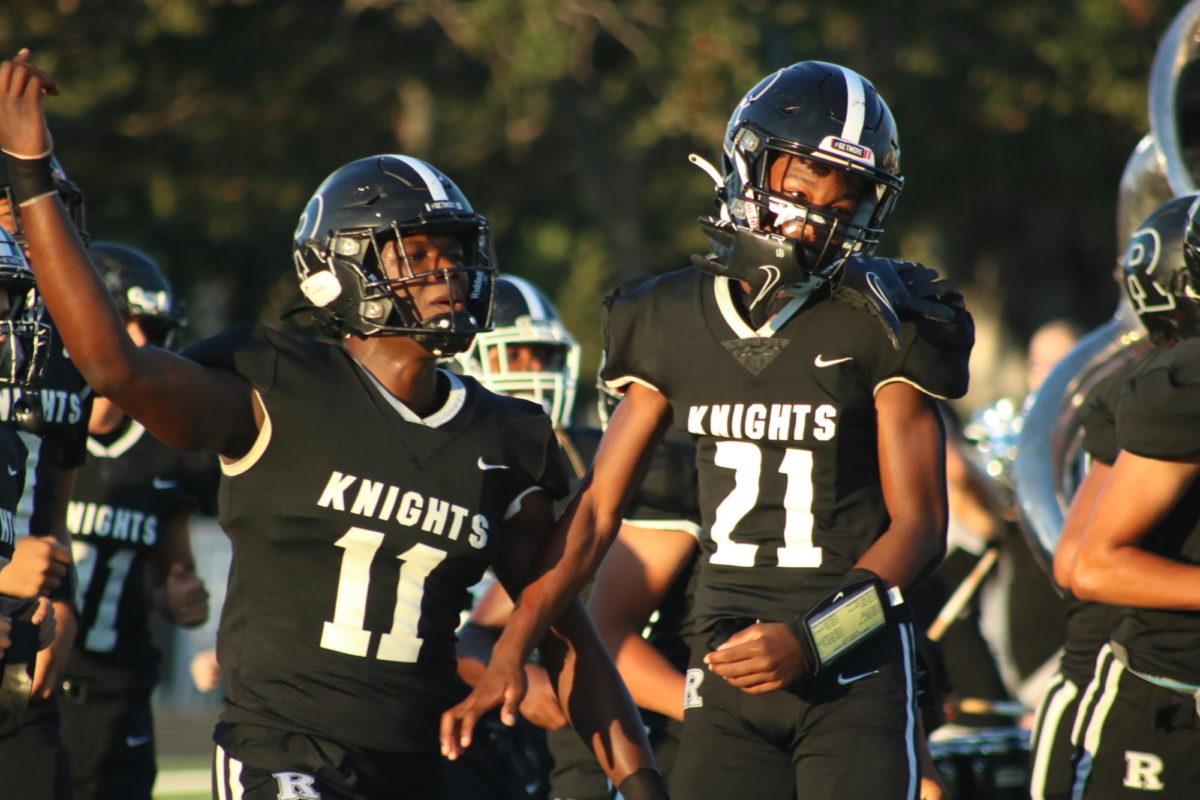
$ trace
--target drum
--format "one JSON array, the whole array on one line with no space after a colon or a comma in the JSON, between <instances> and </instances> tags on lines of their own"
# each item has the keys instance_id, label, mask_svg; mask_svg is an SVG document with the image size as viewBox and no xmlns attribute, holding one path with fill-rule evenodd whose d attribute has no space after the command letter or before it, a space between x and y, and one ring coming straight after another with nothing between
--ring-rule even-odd
<instances>
[{"instance_id":1,"label":"drum","mask_svg":"<svg viewBox=\"0 0 1200 800\"><path fill-rule=\"evenodd\" d=\"M929 748L934 762L946 786L949 800L1025 800L1029 795L1029 731L1018 728L982 728L965 735L929 742Z\"/></svg>"}]
</instances>

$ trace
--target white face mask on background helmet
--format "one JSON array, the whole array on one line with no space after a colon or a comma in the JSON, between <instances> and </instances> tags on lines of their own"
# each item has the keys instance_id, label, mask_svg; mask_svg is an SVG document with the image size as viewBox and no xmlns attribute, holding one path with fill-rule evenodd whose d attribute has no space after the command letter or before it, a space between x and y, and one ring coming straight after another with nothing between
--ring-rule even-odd
<instances>
[{"instance_id":1,"label":"white face mask on background helmet","mask_svg":"<svg viewBox=\"0 0 1200 800\"><path fill-rule=\"evenodd\" d=\"M542 406L557 428L564 429L570 426L580 367L580 346L563 324L555 307L546 294L524 278L500 273L496 280L491 331L478 333L470 347L452 359L458 370L475 378L491 391L532 401ZM540 355L538 369L523 368L514 362L519 360L519 348L528 347Z\"/></svg>"}]
</instances>

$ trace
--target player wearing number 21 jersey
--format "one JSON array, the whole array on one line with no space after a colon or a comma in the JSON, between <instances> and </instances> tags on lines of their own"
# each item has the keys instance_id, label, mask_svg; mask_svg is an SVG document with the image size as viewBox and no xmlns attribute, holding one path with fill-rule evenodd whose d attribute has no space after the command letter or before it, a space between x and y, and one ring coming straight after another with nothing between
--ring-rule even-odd
<instances>
[{"instance_id":1,"label":"player wearing number 21 jersey","mask_svg":"<svg viewBox=\"0 0 1200 800\"><path fill-rule=\"evenodd\" d=\"M625 394L608 427L575 520L605 519L610 504L627 490L613 475L643 465L644 453L669 422L695 440L701 527L701 556L693 609L698 633L687 672L683 734L671 792L691 798L916 798L918 777L912 630L903 613L902 593L935 565L944 545L946 519L943 435L931 398L962 395L973 330L960 298L919 265L870 257L900 181L894 123L886 106L863 76L836 65L803 61L764 78L736 108L725 139L723 176L708 167L717 184L719 218L701 220L716 256L693 258L694 267L624 285L606 300L604 382Z\"/></svg>"}]
</instances>

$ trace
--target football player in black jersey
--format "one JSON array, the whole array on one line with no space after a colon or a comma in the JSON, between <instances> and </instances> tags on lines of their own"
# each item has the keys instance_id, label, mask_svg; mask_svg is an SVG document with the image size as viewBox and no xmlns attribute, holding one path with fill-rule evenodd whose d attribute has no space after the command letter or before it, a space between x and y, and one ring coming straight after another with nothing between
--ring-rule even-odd
<instances>
[{"instance_id":1,"label":"football player in black jersey","mask_svg":"<svg viewBox=\"0 0 1200 800\"><path fill-rule=\"evenodd\" d=\"M672 421L696 440L702 525L700 572L693 613L706 638L694 650L686 679L683 743L676 767L680 796L782 798L916 798L918 789L917 735L911 628L905 619L901 593L935 565L944 547L946 512L943 434L930 394L954 398L966 391L966 360L974 336L969 316L932 269L870 257L901 185L895 125L887 107L864 77L836 65L806 61L777 71L749 92L735 110L726 135L722 173L706 167L718 184L718 218L702 220L717 257L693 259L695 267L624 285L607 299L604 380L625 393L603 438L591 473L565 520L575 535L608 541L661 433Z\"/></svg>"},{"instance_id":2,"label":"football player in black jersey","mask_svg":"<svg viewBox=\"0 0 1200 800\"><path fill-rule=\"evenodd\" d=\"M70 797L70 781L66 753L60 737L57 690L74 638L76 620L74 567L70 565L69 536L66 529L66 510L77 468L84 462L87 418L92 400L91 391L68 358L58 334L46 316L34 350L29 351L28 364L40 364L40 379L35 382L9 381L0 386L0 415L18 432L27 453L24 484L16 521L17 534L32 540L23 547L49 548L54 558L69 566L64 580L49 596L54 606L57 632L50 647L37 651L32 684L28 687L30 701L23 711L0 718L0 773L11 776L5 789L16 796L33 800ZM40 256L28 241L19 208L12 200L12 183L5 169L0 169L0 225L10 231L31 262ZM80 236L86 238L82 194L67 177L56 160L50 160L51 181L64 199L70 220ZM10 652L9 662L19 655Z\"/></svg>"},{"instance_id":3,"label":"football player in black jersey","mask_svg":"<svg viewBox=\"0 0 1200 800\"><path fill-rule=\"evenodd\" d=\"M1035 800L1065 800L1072 796L1075 761L1079 743L1076 723L1081 698L1093 678L1097 656L1120 621L1121 607L1077 598L1071 593L1073 568L1082 533L1118 454L1116 412L1124 383L1137 367L1136 359L1119 364L1089 391L1082 416L1083 447L1088 456L1088 469L1072 497L1053 557L1053 579L1067 594L1066 638L1058 672L1053 676L1038 707L1031 745L1031 797ZM1184 236L1196 194L1173 199L1154 211L1134 232L1121 261L1122 284L1131 305L1156 348L1170 348L1195 333L1197 308L1187 295L1190 286L1184 255Z\"/></svg>"},{"instance_id":4,"label":"football player in black jersey","mask_svg":"<svg viewBox=\"0 0 1200 800\"><path fill-rule=\"evenodd\" d=\"M656 713L645 715L657 765L667 777L678 735L669 717L681 717L682 671L687 659L682 643L689 597L687 587L698 524L691 442L683 435L669 437L659 449L643 483L627 509L617 541L607 558L626 555L636 561L646 554L632 543L645 542L657 552L652 564L620 562L631 569L619 583L624 589L630 586L629 576L654 576L653 596L638 599L651 604L639 610L629 608L630 592L601 590L599 601L589 601L590 614L616 659L639 647L624 642L620 634L628 626L634 636L652 652L655 663L672 659L680 683L671 703L659 696L633 697L638 704ZM551 418L576 482L585 476L599 440L600 430L571 424L579 371L579 347L547 295L532 283L515 275L498 275L492 331L479 334L468 350L454 357L460 371L478 378L490 390L539 402ZM530 688L521 707L522 716L546 729L549 753L549 797L579 800L602 800L611 794L606 776L562 714L541 666L526 665ZM460 670L471 683L482 673L492 642L507 620L513 606L500 585L492 584L476 605L460 639ZM670 539L677 543L680 558L667 558L659 543ZM659 611L646 639L641 636L653 611ZM606 423L608 405L601 402L601 420ZM621 677L641 677L643 671L635 669ZM488 730L489 741L497 741L495 730Z\"/></svg>"},{"instance_id":5,"label":"football player in black jersey","mask_svg":"<svg viewBox=\"0 0 1200 800\"><path fill-rule=\"evenodd\" d=\"M1155 211L1131 236L1122 265L1129 298L1158 346L1127 367L1115 405L1116 459L1093 498L1069 570L1070 589L1079 600L1123 606L1115 629L1090 632L1101 641L1091 680L1080 699L1073 731L1077 749L1072 797L1092 799L1143 797L1191 798L1200 782L1200 648L1196 609L1200 609L1200 489L1195 481L1200 473L1200 281L1200 200L1194 195L1174 199Z\"/></svg>"},{"instance_id":6,"label":"football player in black jersey","mask_svg":"<svg viewBox=\"0 0 1200 800\"><path fill-rule=\"evenodd\" d=\"M80 579L81 606L77 640L63 675L62 732L69 753L76 799L146 800L150 799L156 773L150 694L158 679L159 654L151 640L148 615L154 607L169 621L190 628L201 624L208 618L208 592L195 572L189 534L189 515L195 511L215 512L217 464L208 454L185 454L162 445L104 396L94 400L89 422L89 460L80 468L67 516L74 557ZM185 320L169 281L149 255L128 245L95 241L88 247L121 313L128 334L136 345L171 348Z\"/></svg>"},{"instance_id":7,"label":"football player in black jersey","mask_svg":"<svg viewBox=\"0 0 1200 800\"><path fill-rule=\"evenodd\" d=\"M437 359L461 350L488 324L494 275L488 225L453 182L423 160L397 155L372 156L343 165L322 183L302 213L293 244L294 261L309 310L339 344L296 339L263 327L237 326L179 356L156 347L136 348L70 224L47 169L50 146L40 99L58 87L22 53L0 65L0 138L31 243L47 256L35 269L46 303L91 384L169 446L219 453L223 472L221 517L234 553L217 644L227 695L215 738L214 790L221 798L319 795L344 798L445 797L438 717L462 692L454 669L454 631L469 588L490 564L520 602L495 649L481 695L503 702L502 717L512 722L523 692L523 664L539 641L575 724L627 798L662 796L637 712L573 593L586 575L586 555L551 537L551 500L565 492L565 475L551 427L540 406L484 391L474 380L438 369ZM470 740L449 715L441 737L444 754L454 758Z\"/></svg>"},{"instance_id":8,"label":"football player in black jersey","mask_svg":"<svg viewBox=\"0 0 1200 800\"><path fill-rule=\"evenodd\" d=\"M6 420L0 423L0 459L6 467L0 475L0 645L0 663L4 677L0 684L0 720L8 719L24 710L30 695L34 653L54 636L54 608L47 598L66 576L66 551L51 540L30 536L18 536L17 518L26 483L27 450L16 426ZM6 227L0 224L0 386L27 389L39 383L45 355L39 357L38 350L46 348L45 325L33 277L24 254ZM9 658L4 658L15 639L17 644ZM32 628L40 627L36 636Z\"/></svg>"}]
</instances>

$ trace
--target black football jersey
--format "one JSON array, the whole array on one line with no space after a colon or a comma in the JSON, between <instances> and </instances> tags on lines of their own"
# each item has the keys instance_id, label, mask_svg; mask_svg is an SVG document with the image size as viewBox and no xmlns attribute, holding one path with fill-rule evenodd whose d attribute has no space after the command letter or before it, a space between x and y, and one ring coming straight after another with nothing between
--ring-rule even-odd
<instances>
[{"instance_id":1,"label":"black football jersey","mask_svg":"<svg viewBox=\"0 0 1200 800\"><path fill-rule=\"evenodd\" d=\"M8 564L12 558L18 533L17 524L17 511L24 489L27 454L24 442L11 425L0 422L0 460L3 464L3 471L0 475L0 567Z\"/></svg>"},{"instance_id":2,"label":"black football jersey","mask_svg":"<svg viewBox=\"0 0 1200 800\"><path fill-rule=\"evenodd\" d=\"M1121 449L1148 458L1171 459L1200 453L1200 339L1189 339L1168 350L1154 350L1136 362L1122 391L1117 411L1117 437ZM1200 685L1200 612L1127 608L1113 639L1126 647L1132 669ZM1193 484L1167 516L1142 540L1141 547L1149 552L1194 566L1200 564L1200 484Z\"/></svg>"},{"instance_id":3,"label":"black football jersey","mask_svg":"<svg viewBox=\"0 0 1200 800\"><path fill-rule=\"evenodd\" d=\"M86 456L87 425L92 402L92 391L69 359L56 332L52 329L50 348L41 386L36 393L36 402L41 408L44 424L41 434L19 432L28 453L25 486L18 513L18 530L20 534L44 535L50 530L56 480L61 470L77 468L84 463ZM12 420L12 411L24 393L19 387L0 387L0 419Z\"/></svg>"},{"instance_id":4,"label":"black football jersey","mask_svg":"<svg viewBox=\"0 0 1200 800\"><path fill-rule=\"evenodd\" d=\"M374 750L436 752L439 714L466 694L455 672L454 633L469 590L497 554L502 525L528 491L540 489L557 498L566 492L566 470L549 421L539 405L486 392L472 378L440 372L439 380L449 387L443 407L422 420L400 404L340 347L292 338L262 327L238 326L189 350L187 355L202 363L235 371L249 381L268 413L257 442L244 458L222 467L220 522L232 541L233 557L218 639L219 658L228 685L223 720L314 734Z\"/></svg>"},{"instance_id":5,"label":"black football jersey","mask_svg":"<svg viewBox=\"0 0 1200 800\"><path fill-rule=\"evenodd\" d=\"M150 602L145 575L147 560L163 544L171 522L202 507L210 507L209 476L217 472L216 456L203 453L203 461L162 444L135 421L128 419L112 433L88 437L89 458L77 473L74 494L68 506L67 523L79 579L81 603L76 643L63 676L110 691L149 689L157 682L159 654L151 639L149 625Z\"/></svg>"},{"instance_id":6,"label":"black football jersey","mask_svg":"<svg viewBox=\"0 0 1200 800\"><path fill-rule=\"evenodd\" d=\"M806 301L793 300L760 329L752 329L742 316L730 280L687 269L622 286L606 300L604 381L616 389L637 381L653 386L670 400L675 425L691 434L695 442L702 529L702 562L694 609L702 629L723 617L788 621L833 588L887 527L888 517L880 484L873 395L887 382L904 381L935 397L958 396L965 388L966 358L941 358L907 321L903 349L893 348L878 321L821 291Z\"/></svg>"},{"instance_id":7,"label":"black football jersey","mask_svg":"<svg viewBox=\"0 0 1200 800\"><path fill-rule=\"evenodd\" d=\"M1066 608L1064 651L1060 663L1062 674L1078 685L1085 685L1092 679L1096 656L1102 646L1107 643L1121 619L1122 607L1102 603L1080 600L1068 593ZM1102 379L1088 393L1081 416L1084 449L1094 462L1110 465L1115 461L1119 451L1116 433L1116 412L1121 390L1131 366L1126 365Z\"/></svg>"}]
</instances>

